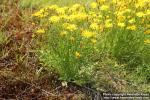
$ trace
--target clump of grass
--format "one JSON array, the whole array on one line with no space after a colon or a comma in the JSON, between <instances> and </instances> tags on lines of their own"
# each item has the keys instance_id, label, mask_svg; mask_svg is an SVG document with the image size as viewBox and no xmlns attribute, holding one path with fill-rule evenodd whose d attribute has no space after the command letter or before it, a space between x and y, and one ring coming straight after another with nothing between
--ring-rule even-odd
<instances>
[{"instance_id":1,"label":"clump of grass","mask_svg":"<svg viewBox=\"0 0 150 100\"><path fill-rule=\"evenodd\" d=\"M118 65L123 65L126 72L129 73L136 70L140 66L146 63L146 57L144 52L142 51L149 46L150 40L144 38L148 38L149 23L147 21L149 14L149 10L144 6L148 4L147 0L143 1L143 5L140 6L141 2L130 1L130 3L123 0L121 0L118 2L114 0L108 2L104 0L97 0L97 2L93 2L88 6L80 4L75 4L71 6L63 6L63 7L56 5L47 6L41 9L32 15L35 20L35 24L39 25L39 27L36 31L33 37L40 38L39 43L43 44L42 45L39 55L39 57L44 64L50 68L53 68L57 70L61 78L59 79L66 81L70 81L75 80L79 78L79 73L81 69L87 68L94 63L92 56L97 57L97 54L101 54L102 56L107 55L111 59L115 60ZM103 59L98 59L102 60L103 63ZM112 68L115 66L111 66Z\"/></svg>"}]
</instances>

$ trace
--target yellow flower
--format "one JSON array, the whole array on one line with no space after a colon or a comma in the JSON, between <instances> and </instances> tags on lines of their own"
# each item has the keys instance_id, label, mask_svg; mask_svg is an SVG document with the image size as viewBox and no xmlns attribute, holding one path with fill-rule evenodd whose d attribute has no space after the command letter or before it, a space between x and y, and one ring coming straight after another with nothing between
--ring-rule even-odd
<instances>
[{"instance_id":1,"label":"yellow flower","mask_svg":"<svg viewBox=\"0 0 150 100\"><path fill-rule=\"evenodd\" d=\"M49 19L50 22L53 23L58 23L59 22L61 18L58 16L51 16Z\"/></svg>"},{"instance_id":2,"label":"yellow flower","mask_svg":"<svg viewBox=\"0 0 150 100\"><path fill-rule=\"evenodd\" d=\"M109 19L111 17L107 15L106 18L107 19Z\"/></svg>"},{"instance_id":3,"label":"yellow flower","mask_svg":"<svg viewBox=\"0 0 150 100\"><path fill-rule=\"evenodd\" d=\"M56 12L59 14L65 14L65 8L60 8L56 9Z\"/></svg>"},{"instance_id":4,"label":"yellow flower","mask_svg":"<svg viewBox=\"0 0 150 100\"><path fill-rule=\"evenodd\" d=\"M58 16L61 18L59 19L66 20L68 19L68 15L64 15L66 14Z\"/></svg>"},{"instance_id":5,"label":"yellow flower","mask_svg":"<svg viewBox=\"0 0 150 100\"><path fill-rule=\"evenodd\" d=\"M122 28L126 26L125 25L124 23L118 23L118 26Z\"/></svg>"},{"instance_id":6,"label":"yellow flower","mask_svg":"<svg viewBox=\"0 0 150 100\"><path fill-rule=\"evenodd\" d=\"M60 35L63 36L67 35L67 31L64 31L60 32Z\"/></svg>"},{"instance_id":7,"label":"yellow flower","mask_svg":"<svg viewBox=\"0 0 150 100\"><path fill-rule=\"evenodd\" d=\"M107 11L109 8L110 7L106 5L102 5L100 9L104 11Z\"/></svg>"},{"instance_id":8,"label":"yellow flower","mask_svg":"<svg viewBox=\"0 0 150 100\"><path fill-rule=\"evenodd\" d=\"M89 16L85 13L78 13L77 18L79 20L84 20Z\"/></svg>"},{"instance_id":9,"label":"yellow flower","mask_svg":"<svg viewBox=\"0 0 150 100\"><path fill-rule=\"evenodd\" d=\"M114 26L113 25L111 22L111 19L109 19L105 21L105 26L106 28L110 28Z\"/></svg>"},{"instance_id":10,"label":"yellow flower","mask_svg":"<svg viewBox=\"0 0 150 100\"><path fill-rule=\"evenodd\" d=\"M69 15L67 19L70 21L83 21L84 20L89 16L85 13L84 13L80 12L82 13L72 14L70 16Z\"/></svg>"},{"instance_id":11,"label":"yellow flower","mask_svg":"<svg viewBox=\"0 0 150 100\"><path fill-rule=\"evenodd\" d=\"M130 19L132 17L129 15L125 18Z\"/></svg>"},{"instance_id":12,"label":"yellow flower","mask_svg":"<svg viewBox=\"0 0 150 100\"><path fill-rule=\"evenodd\" d=\"M149 28L150 28L150 24L147 24L146 27Z\"/></svg>"},{"instance_id":13,"label":"yellow flower","mask_svg":"<svg viewBox=\"0 0 150 100\"><path fill-rule=\"evenodd\" d=\"M70 8L69 9L69 13L76 12L77 10L82 11L84 10L84 7L80 4L75 4Z\"/></svg>"},{"instance_id":14,"label":"yellow flower","mask_svg":"<svg viewBox=\"0 0 150 100\"><path fill-rule=\"evenodd\" d=\"M37 32L36 33L40 34L45 33L45 30L43 29L39 29L35 31Z\"/></svg>"},{"instance_id":15,"label":"yellow flower","mask_svg":"<svg viewBox=\"0 0 150 100\"><path fill-rule=\"evenodd\" d=\"M96 39L92 39L91 41L94 45L97 41Z\"/></svg>"},{"instance_id":16,"label":"yellow flower","mask_svg":"<svg viewBox=\"0 0 150 100\"><path fill-rule=\"evenodd\" d=\"M75 57L78 58L82 57L81 56L81 54L80 53L76 51L75 53Z\"/></svg>"},{"instance_id":17,"label":"yellow flower","mask_svg":"<svg viewBox=\"0 0 150 100\"><path fill-rule=\"evenodd\" d=\"M66 18L68 21L75 21L76 19L76 15L74 14L72 14L70 15Z\"/></svg>"},{"instance_id":18,"label":"yellow flower","mask_svg":"<svg viewBox=\"0 0 150 100\"><path fill-rule=\"evenodd\" d=\"M145 0L141 0L143 1L139 0L135 5L136 8L140 8L144 7L146 3L145 4Z\"/></svg>"},{"instance_id":19,"label":"yellow flower","mask_svg":"<svg viewBox=\"0 0 150 100\"><path fill-rule=\"evenodd\" d=\"M92 2L90 6L92 6L90 7L94 9L97 8L97 6L98 6L96 2Z\"/></svg>"},{"instance_id":20,"label":"yellow flower","mask_svg":"<svg viewBox=\"0 0 150 100\"><path fill-rule=\"evenodd\" d=\"M149 16L150 14L150 10L147 10L145 14L145 15Z\"/></svg>"},{"instance_id":21,"label":"yellow flower","mask_svg":"<svg viewBox=\"0 0 150 100\"><path fill-rule=\"evenodd\" d=\"M37 17L42 18L48 15L48 11L47 13L44 9L41 9L41 10L31 15L34 17Z\"/></svg>"},{"instance_id":22,"label":"yellow flower","mask_svg":"<svg viewBox=\"0 0 150 100\"><path fill-rule=\"evenodd\" d=\"M84 37L89 38L95 35L95 33L87 30L85 30L80 34Z\"/></svg>"},{"instance_id":23,"label":"yellow flower","mask_svg":"<svg viewBox=\"0 0 150 100\"><path fill-rule=\"evenodd\" d=\"M104 25L102 24L98 27L100 28L100 32L103 32L104 30Z\"/></svg>"},{"instance_id":24,"label":"yellow flower","mask_svg":"<svg viewBox=\"0 0 150 100\"><path fill-rule=\"evenodd\" d=\"M117 20L119 21L123 21L127 18L126 17L122 15L118 15L120 16L117 16Z\"/></svg>"},{"instance_id":25,"label":"yellow flower","mask_svg":"<svg viewBox=\"0 0 150 100\"><path fill-rule=\"evenodd\" d=\"M118 16L123 16L124 12L122 11L116 11L114 14Z\"/></svg>"},{"instance_id":26,"label":"yellow flower","mask_svg":"<svg viewBox=\"0 0 150 100\"><path fill-rule=\"evenodd\" d=\"M110 28L114 26L113 25L112 23L106 23L105 26L106 28Z\"/></svg>"},{"instance_id":27,"label":"yellow flower","mask_svg":"<svg viewBox=\"0 0 150 100\"><path fill-rule=\"evenodd\" d=\"M148 39L144 40L145 45L146 44L149 44L150 43L150 39Z\"/></svg>"},{"instance_id":28,"label":"yellow flower","mask_svg":"<svg viewBox=\"0 0 150 100\"><path fill-rule=\"evenodd\" d=\"M101 19L100 21L100 18L96 17L98 18L94 17L96 18L93 17L92 19L92 16L90 20L89 18L89 22L94 23L100 23Z\"/></svg>"},{"instance_id":29,"label":"yellow flower","mask_svg":"<svg viewBox=\"0 0 150 100\"><path fill-rule=\"evenodd\" d=\"M135 23L135 21L136 23L135 18L133 18L128 21L130 24L131 24Z\"/></svg>"},{"instance_id":30,"label":"yellow flower","mask_svg":"<svg viewBox=\"0 0 150 100\"><path fill-rule=\"evenodd\" d=\"M136 26L135 25L131 25L126 28L129 30L134 30L132 31L136 30Z\"/></svg>"},{"instance_id":31,"label":"yellow flower","mask_svg":"<svg viewBox=\"0 0 150 100\"><path fill-rule=\"evenodd\" d=\"M74 31L77 30L77 26L74 24L65 23L64 25L63 23L64 28L70 31Z\"/></svg>"},{"instance_id":32,"label":"yellow flower","mask_svg":"<svg viewBox=\"0 0 150 100\"><path fill-rule=\"evenodd\" d=\"M117 0L112 0L112 3L117 3Z\"/></svg>"},{"instance_id":33,"label":"yellow flower","mask_svg":"<svg viewBox=\"0 0 150 100\"><path fill-rule=\"evenodd\" d=\"M89 15L91 15L91 17L96 17L97 16L96 12L92 11L89 11Z\"/></svg>"},{"instance_id":34,"label":"yellow flower","mask_svg":"<svg viewBox=\"0 0 150 100\"><path fill-rule=\"evenodd\" d=\"M124 13L130 13L131 11L131 9L126 9L125 8Z\"/></svg>"},{"instance_id":35,"label":"yellow flower","mask_svg":"<svg viewBox=\"0 0 150 100\"><path fill-rule=\"evenodd\" d=\"M90 26L90 28L94 30L98 30L99 28L98 24L96 23L92 23Z\"/></svg>"},{"instance_id":36,"label":"yellow flower","mask_svg":"<svg viewBox=\"0 0 150 100\"><path fill-rule=\"evenodd\" d=\"M138 12L137 14L136 12L136 16L140 17L144 17L146 15L142 12Z\"/></svg>"},{"instance_id":37,"label":"yellow flower","mask_svg":"<svg viewBox=\"0 0 150 100\"><path fill-rule=\"evenodd\" d=\"M73 5L72 8L77 8L75 9L82 7L82 5L77 3Z\"/></svg>"},{"instance_id":38,"label":"yellow flower","mask_svg":"<svg viewBox=\"0 0 150 100\"><path fill-rule=\"evenodd\" d=\"M150 29L148 30L147 30L143 33L145 34L149 34L150 36Z\"/></svg>"}]
</instances>

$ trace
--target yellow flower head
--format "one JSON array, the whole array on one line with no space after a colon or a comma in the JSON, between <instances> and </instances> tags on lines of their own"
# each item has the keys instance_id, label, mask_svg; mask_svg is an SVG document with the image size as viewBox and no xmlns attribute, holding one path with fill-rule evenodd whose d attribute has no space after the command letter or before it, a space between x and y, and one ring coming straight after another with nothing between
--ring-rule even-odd
<instances>
[{"instance_id":1,"label":"yellow flower head","mask_svg":"<svg viewBox=\"0 0 150 100\"><path fill-rule=\"evenodd\" d=\"M97 41L96 39L91 39L91 41L94 45Z\"/></svg>"},{"instance_id":2,"label":"yellow flower head","mask_svg":"<svg viewBox=\"0 0 150 100\"><path fill-rule=\"evenodd\" d=\"M85 20L88 16L86 13L84 13L80 12L82 13L73 14L69 15L67 19L70 21L81 21Z\"/></svg>"},{"instance_id":3,"label":"yellow flower head","mask_svg":"<svg viewBox=\"0 0 150 100\"><path fill-rule=\"evenodd\" d=\"M69 12L76 12L78 10L83 10L84 8L82 5L78 4L74 4L70 9L69 7Z\"/></svg>"},{"instance_id":4,"label":"yellow flower head","mask_svg":"<svg viewBox=\"0 0 150 100\"><path fill-rule=\"evenodd\" d=\"M65 8L60 8L56 9L56 12L59 14L65 14Z\"/></svg>"},{"instance_id":5,"label":"yellow flower head","mask_svg":"<svg viewBox=\"0 0 150 100\"><path fill-rule=\"evenodd\" d=\"M102 5L100 9L104 11L107 11L109 8L110 7L106 5Z\"/></svg>"},{"instance_id":6,"label":"yellow flower head","mask_svg":"<svg viewBox=\"0 0 150 100\"><path fill-rule=\"evenodd\" d=\"M135 25L131 25L126 28L129 30L134 30L132 31L136 30L136 26Z\"/></svg>"},{"instance_id":7,"label":"yellow flower head","mask_svg":"<svg viewBox=\"0 0 150 100\"><path fill-rule=\"evenodd\" d=\"M131 11L131 9L126 9L125 8L124 13L130 13Z\"/></svg>"},{"instance_id":8,"label":"yellow flower head","mask_svg":"<svg viewBox=\"0 0 150 100\"><path fill-rule=\"evenodd\" d=\"M92 6L90 7L94 9L97 8L97 6L98 6L96 2L92 2L90 6Z\"/></svg>"},{"instance_id":9,"label":"yellow flower head","mask_svg":"<svg viewBox=\"0 0 150 100\"><path fill-rule=\"evenodd\" d=\"M127 18L123 15L119 15L118 17L117 15L117 20L119 21L123 21Z\"/></svg>"},{"instance_id":10,"label":"yellow flower head","mask_svg":"<svg viewBox=\"0 0 150 100\"><path fill-rule=\"evenodd\" d=\"M112 3L117 3L117 0L112 0Z\"/></svg>"},{"instance_id":11,"label":"yellow flower head","mask_svg":"<svg viewBox=\"0 0 150 100\"><path fill-rule=\"evenodd\" d=\"M125 23L118 23L118 26L122 28L125 27Z\"/></svg>"},{"instance_id":12,"label":"yellow flower head","mask_svg":"<svg viewBox=\"0 0 150 100\"><path fill-rule=\"evenodd\" d=\"M140 17L144 17L146 15L142 12L138 12L137 14L136 12L136 16Z\"/></svg>"},{"instance_id":13,"label":"yellow flower head","mask_svg":"<svg viewBox=\"0 0 150 100\"><path fill-rule=\"evenodd\" d=\"M66 14L58 16L60 17L60 19L64 20L68 20L68 15L64 15Z\"/></svg>"},{"instance_id":14,"label":"yellow flower head","mask_svg":"<svg viewBox=\"0 0 150 100\"><path fill-rule=\"evenodd\" d=\"M59 22L61 18L58 16L51 16L49 19L50 22L53 23L58 23Z\"/></svg>"},{"instance_id":15,"label":"yellow flower head","mask_svg":"<svg viewBox=\"0 0 150 100\"><path fill-rule=\"evenodd\" d=\"M42 18L48 15L48 11L47 13L44 9L39 10L41 11L36 12L33 14L32 15L33 17L37 17Z\"/></svg>"},{"instance_id":16,"label":"yellow flower head","mask_svg":"<svg viewBox=\"0 0 150 100\"><path fill-rule=\"evenodd\" d=\"M89 16L85 13L78 13L77 15L77 19L80 20L84 20Z\"/></svg>"},{"instance_id":17,"label":"yellow flower head","mask_svg":"<svg viewBox=\"0 0 150 100\"><path fill-rule=\"evenodd\" d=\"M96 23L92 23L90 26L90 28L94 30L98 30L99 28L98 24Z\"/></svg>"},{"instance_id":18,"label":"yellow flower head","mask_svg":"<svg viewBox=\"0 0 150 100\"><path fill-rule=\"evenodd\" d=\"M145 31L144 34L146 34L150 35L150 29L149 29Z\"/></svg>"},{"instance_id":19,"label":"yellow flower head","mask_svg":"<svg viewBox=\"0 0 150 100\"><path fill-rule=\"evenodd\" d=\"M60 35L63 36L67 35L67 31L64 31L60 32Z\"/></svg>"},{"instance_id":20,"label":"yellow flower head","mask_svg":"<svg viewBox=\"0 0 150 100\"><path fill-rule=\"evenodd\" d=\"M130 24L131 24L135 23L135 21L136 23L135 18L133 18L128 21Z\"/></svg>"},{"instance_id":21,"label":"yellow flower head","mask_svg":"<svg viewBox=\"0 0 150 100\"><path fill-rule=\"evenodd\" d=\"M145 14L145 15L150 16L150 10L147 10Z\"/></svg>"},{"instance_id":22,"label":"yellow flower head","mask_svg":"<svg viewBox=\"0 0 150 100\"><path fill-rule=\"evenodd\" d=\"M63 24L64 28L70 31L74 31L77 30L77 26L74 24L67 23Z\"/></svg>"},{"instance_id":23,"label":"yellow flower head","mask_svg":"<svg viewBox=\"0 0 150 100\"><path fill-rule=\"evenodd\" d=\"M82 57L81 56L81 54L80 53L76 51L75 53L75 57L78 58Z\"/></svg>"},{"instance_id":24,"label":"yellow flower head","mask_svg":"<svg viewBox=\"0 0 150 100\"><path fill-rule=\"evenodd\" d=\"M144 41L145 44L150 44L150 39L147 39L145 40Z\"/></svg>"},{"instance_id":25,"label":"yellow flower head","mask_svg":"<svg viewBox=\"0 0 150 100\"><path fill-rule=\"evenodd\" d=\"M37 32L35 33L41 34L45 33L45 30L43 29L39 29L35 31Z\"/></svg>"},{"instance_id":26,"label":"yellow flower head","mask_svg":"<svg viewBox=\"0 0 150 100\"><path fill-rule=\"evenodd\" d=\"M135 5L136 8L143 8L145 6L146 2L146 0L138 0L138 1Z\"/></svg>"},{"instance_id":27,"label":"yellow flower head","mask_svg":"<svg viewBox=\"0 0 150 100\"><path fill-rule=\"evenodd\" d=\"M80 34L84 37L89 38L95 35L95 33L87 30L85 30Z\"/></svg>"},{"instance_id":28,"label":"yellow flower head","mask_svg":"<svg viewBox=\"0 0 150 100\"><path fill-rule=\"evenodd\" d=\"M150 24L146 24L146 27L149 28L150 28Z\"/></svg>"},{"instance_id":29,"label":"yellow flower head","mask_svg":"<svg viewBox=\"0 0 150 100\"><path fill-rule=\"evenodd\" d=\"M110 28L114 26L113 25L111 21L111 19L109 19L105 21L105 26L106 28Z\"/></svg>"},{"instance_id":30,"label":"yellow flower head","mask_svg":"<svg viewBox=\"0 0 150 100\"><path fill-rule=\"evenodd\" d=\"M82 5L77 3L73 5L72 8L77 8L75 9L82 7Z\"/></svg>"}]
</instances>

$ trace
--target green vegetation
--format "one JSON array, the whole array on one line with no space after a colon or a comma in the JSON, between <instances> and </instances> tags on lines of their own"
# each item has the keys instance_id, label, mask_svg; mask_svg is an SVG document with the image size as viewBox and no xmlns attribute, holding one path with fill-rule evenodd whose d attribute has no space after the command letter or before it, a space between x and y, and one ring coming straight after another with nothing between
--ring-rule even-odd
<instances>
[{"instance_id":1,"label":"green vegetation","mask_svg":"<svg viewBox=\"0 0 150 100\"><path fill-rule=\"evenodd\" d=\"M0 67L2 66L2 71L0 68L0 72L5 72L4 70L12 71L15 77L24 81L33 84L38 81L46 85L49 81L52 82L44 87L49 86L53 88L50 84L55 84L56 88L61 85L63 88L67 88L67 83L74 83L82 86L87 85L100 91L123 92L146 92L150 91L150 25L150 4L149 0L129 0L131 1L123 0L54 0L10 0L8 3L7 0L2 0L2 3L0 0L0 9L1 13L0 18ZM42 77L48 77L46 81ZM4 76L9 76L7 72ZM61 91L66 91L65 89Z\"/></svg>"},{"instance_id":2,"label":"green vegetation","mask_svg":"<svg viewBox=\"0 0 150 100\"><path fill-rule=\"evenodd\" d=\"M90 75L83 71L83 68L85 71L91 68L91 72L92 70L91 66L96 66L95 63L99 63L100 66L102 62L107 64L105 66L108 71L103 73L114 73L114 77L120 71L118 78L127 80L128 81L135 82L136 86L142 81L146 82L145 84L149 83L149 62L146 61L147 55L145 55L145 48L149 47L149 40L145 40L147 37L148 27L144 27L148 25L147 19L149 15L149 10L144 6L142 10L136 7L139 3L129 2L136 6L131 9L131 5L126 5L125 8L116 8L123 5L115 4L115 1L111 1L107 2L103 1L92 2L92 3L85 7L85 4L79 5L81 4L75 4L70 7L64 6L66 7L60 7L56 5L48 6L41 9L37 12L33 14L36 22L39 26L38 30L34 33L36 37L41 37L45 41L41 41L42 45L41 46L41 50L39 56L44 65L49 66L50 68L54 67L60 75L60 79L64 81L73 81L81 83L84 82L86 83L85 80L93 82L93 80L87 80L87 77L91 77L93 74ZM106 71L100 68L98 72ZM122 66L122 68L116 68L116 66ZM119 1L125 4L128 3L123 1ZM128 75L134 77L129 79ZM99 59L96 62L92 59ZM79 77L82 71L82 78ZM118 5L115 9L113 5ZM122 73L124 77L120 77ZM115 73L113 69L117 70ZM146 0L145 3L149 3ZM115 62L112 65L111 62ZM142 71L145 69L145 72ZM99 67L103 67L103 65ZM138 80L135 78L139 78ZM106 56L106 58L103 57Z\"/></svg>"}]
</instances>

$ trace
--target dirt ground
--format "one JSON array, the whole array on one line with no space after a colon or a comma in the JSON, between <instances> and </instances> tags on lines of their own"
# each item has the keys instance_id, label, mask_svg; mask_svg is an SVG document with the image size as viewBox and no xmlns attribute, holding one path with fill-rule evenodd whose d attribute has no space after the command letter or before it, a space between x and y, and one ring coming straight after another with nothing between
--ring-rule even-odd
<instances>
[{"instance_id":1,"label":"dirt ground","mask_svg":"<svg viewBox=\"0 0 150 100\"><path fill-rule=\"evenodd\" d=\"M2 4L0 4L0 28L3 33L7 36L7 40L0 44L0 49L1 53L0 58L0 100L85 100L89 100L80 90L73 86L63 87L62 88L61 82L58 81L57 74L43 70L42 72L43 74L39 76L38 74L37 76L37 71L39 70L41 65L39 63L38 59L34 53L32 52L32 48L36 48L36 47L32 41L32 36L33 32L32 31L35 27L32 23L32 22L29 18L29 21L25 21L23 17L24 14L30 14L32 13L28 10L20 10L17 5L18 0L10 2L2 2Z\"/></svg>"}]
</instances>

